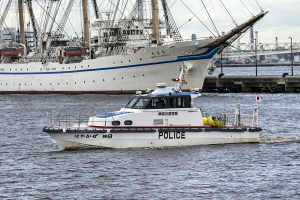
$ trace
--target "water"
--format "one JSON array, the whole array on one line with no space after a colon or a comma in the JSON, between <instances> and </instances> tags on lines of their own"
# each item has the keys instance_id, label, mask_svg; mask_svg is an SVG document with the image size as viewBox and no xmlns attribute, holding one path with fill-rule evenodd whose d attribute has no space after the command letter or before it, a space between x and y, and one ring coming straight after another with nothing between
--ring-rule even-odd
<instances>
[{"instance_id":1,"label":"water","mask_svg":"<svg viewBox=\"0 0 300 200\"><path fill-rule=\"evenodd\" d=\"M253 144L233 144L151 149L104 149L64 151L52 138L42 131L45 121L46 113L71 112L102 113L117 110L130 99L132 95L0 95L1 116L0 127L0 199L7 199L154 199L269 199L273 198L290 199L300 198L299 182L300 172L299 107L300 103L299 94L265 94L259 94L262 100L259 104L259 123L263 129L261 133L261 142ZM205 93L195 100L195 107L201 107L205 112L234 113L236 103L241 103L241 112L247 114L252 112L255 101L255 94Z\"/></svg>"}]
</instances>

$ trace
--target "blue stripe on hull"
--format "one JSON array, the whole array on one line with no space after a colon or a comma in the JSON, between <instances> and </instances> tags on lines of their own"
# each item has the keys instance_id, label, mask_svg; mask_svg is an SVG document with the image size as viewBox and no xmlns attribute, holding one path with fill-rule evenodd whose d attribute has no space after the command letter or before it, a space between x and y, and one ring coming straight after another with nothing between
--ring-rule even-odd
<instances>
[{"instance_id":1,"label":"blue stripe on hull","mask_svg":"<svg viewBox=\"0 0 300 200\"><path fill-rule=\"evenodd\" d=\"M179 57L175 60L158 62L152 63L148 63L135 65L131 65L115 67L99 68L93 69L77 70L69 71L49 72L4 72L0 72L0 75L24 75L43 74L61 74L70 73L87 72L94 71L109 70L127 68L138 67L143 66L147 66L163 64L172 63L183 61L194 60L199 60L212 58L220 48L219 47L217 48L211 48L205 51L204 53L190 56L181 56Z\"/></svg>"}]
</instances>

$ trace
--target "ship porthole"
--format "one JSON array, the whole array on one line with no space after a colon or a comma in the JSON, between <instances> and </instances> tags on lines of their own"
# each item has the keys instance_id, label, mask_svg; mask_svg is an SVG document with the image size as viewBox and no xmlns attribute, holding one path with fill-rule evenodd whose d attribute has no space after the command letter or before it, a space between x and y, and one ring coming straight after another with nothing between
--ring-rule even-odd
<instances>
[{"instance_id":1,"label":"ship porthole","mask_svg":"<svg viewBox=\"0 0 300 200\"><path fill-rule=\"evenodd\" d=\"M123 124L128 125L132 125L134 123L130 120L127 120L123 122L125 123Z\"/></svg>"},{"instance_id":2,"label":"ship porthole","mask_svg":"<svg viewBox=\"0 0 300 200\"><path fill-rule=\"evenodd\" d=\"M120 125L120 121L112 121L112 125L116 126Z\"/></svg>"}]
</instances>

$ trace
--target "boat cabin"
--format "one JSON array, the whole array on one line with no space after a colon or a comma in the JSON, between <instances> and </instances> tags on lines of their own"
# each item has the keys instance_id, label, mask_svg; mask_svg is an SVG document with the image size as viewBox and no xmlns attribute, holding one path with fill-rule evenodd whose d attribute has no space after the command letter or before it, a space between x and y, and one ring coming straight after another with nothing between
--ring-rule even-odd
<instances>
[{"instance_id":1,"label":"boat cabin","mask_svg":"<svg viewBox=\"0 0 300 200\"><path fill-rule=\"evenodd\" d=\"M137 95L132 98L125 107L125 108L132 109L164 109L169 108L167 109L178 108L191 108L191 95L187 92L183 92L185 93L162 94L156 95L152 94L148 95Z\"/></svg>"}]
</instances>

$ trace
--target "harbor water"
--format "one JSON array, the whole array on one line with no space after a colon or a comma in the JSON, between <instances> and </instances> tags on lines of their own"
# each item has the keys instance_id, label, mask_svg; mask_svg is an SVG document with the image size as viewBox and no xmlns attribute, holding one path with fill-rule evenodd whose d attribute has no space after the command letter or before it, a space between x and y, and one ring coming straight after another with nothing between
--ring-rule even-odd
<instances>
[{"instance_id":1,"label":"harbor water","mask_svg":"<svg viewBox=\"0 0 300 200\"><path fill-rule=\"evenodd\" d=\"M0 199L154 199L271 199L275 198L288 199L300 199L300 193L299 187L300 181L300 115L300 99L298 93L280 94L263 93L259 95L262 101L258 103L259 111L259 124L263 130L260 135L260 143L215 145L164 148L108 149L64 150L47 134L42 132L46 119L47 112L55 115L60 112L71 113L103 113L120 109L130 99L131 95L6 95L0 95L1 115L0 128ZM252 93L205 93L195 100L195 106L202 108L204 112L234 114L236 103L241 103L241 114L252 114L256 95Z\"/></svg>"}]
</instances>

